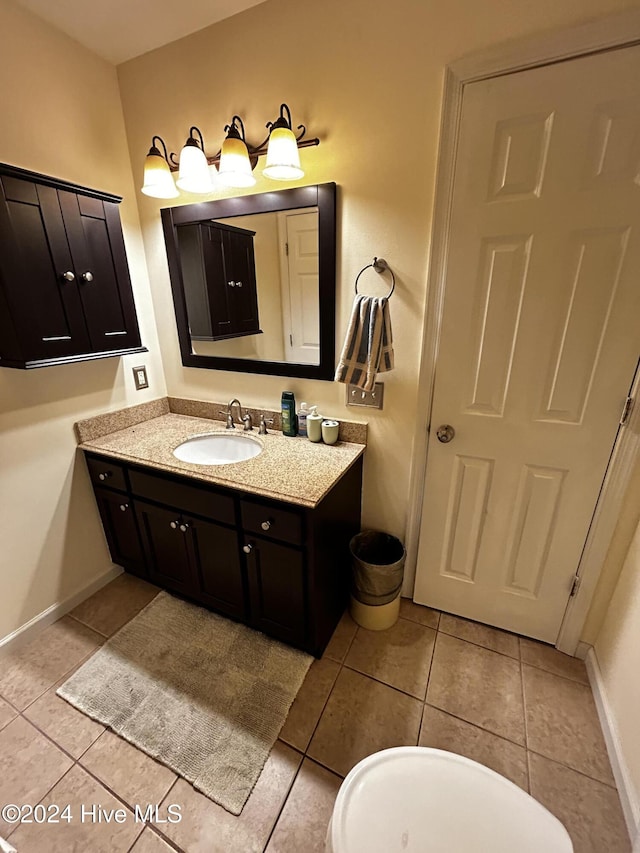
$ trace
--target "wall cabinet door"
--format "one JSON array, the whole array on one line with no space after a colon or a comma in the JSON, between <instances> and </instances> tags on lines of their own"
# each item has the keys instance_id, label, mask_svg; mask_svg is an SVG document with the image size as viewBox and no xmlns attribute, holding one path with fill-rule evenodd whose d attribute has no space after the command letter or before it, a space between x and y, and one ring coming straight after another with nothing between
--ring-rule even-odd
<instances>
[{"instance_id":1,"label":"wall cabinet door","mask_svg":"<svg viewBox=\"0 0 640 853\"><path fill-rule=\"evenodd\" d=\"M93 358L124 351L142 351L118 210L118 197L94 193L85 196L80 188L0 164L0 366L26 368Z\"/></svg>"},{"instance_id":2,"label":"wall cabinet door","mask_svg":"<svg viewBox=\"0 0 640 853\"><path fill-rule=\"evenodd\" d=\"M178 230L183 281L190 336L194 340L216 340L260 333L259 322L254 249L254 232L216 222L182 226Z\"/></svg>"},{"instance_id":3,"label":"wall cabinet door","mask_svg":"<svg viewBox=\"0 0 640 853\"><path fill-rule=\"evenodd\" d=\"M140 577L147 578L144 554L142 547L133 503L127 495L111 491L107 489L95 488L95 494L98 507L113 562L124 567L130 572Z\"/></svg>"},{"instance_id":4,"label":"wall cabinet door","mask_svg":"<svg viewBox=\"0 0 640 853\"><path fill-rule=\"evenodd\" d=\"M306 639L305 586L305 566L303 553L293 548L257 538L246 540L243 547L246 557L250 603L250 625L278 638L296 645L303 645Z\"/></svg>"},{"instance_id":5,"label":"wall cabinet door","mask_svg":"<svg viewBox=\"0 0 640 853\"><path fill-rule=\"evenodd\" d=\"M198 580L190 546L190 529L189 521L181 516L179 511L136 500L135 506L140 526L144 548L146 554L150 580L166 588L191 597L196 596L198 589Z\"/></svg>"}]
</instances>

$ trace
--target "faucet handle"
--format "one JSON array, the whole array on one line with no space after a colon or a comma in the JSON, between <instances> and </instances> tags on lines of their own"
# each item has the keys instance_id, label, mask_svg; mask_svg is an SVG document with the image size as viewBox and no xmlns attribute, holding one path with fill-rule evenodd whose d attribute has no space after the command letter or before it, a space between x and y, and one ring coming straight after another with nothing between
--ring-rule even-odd
<instances>
[{"instance_id":1,"label":"faucet handle","mask_svg":"<svg viewBox=\"0 0 640 853\"><path fill-rule=\"evenodd\" d=\"M264 435L268 434L267 431L267 424L273 425L274 421L273 419L266 419L264 413L261 413L259 428L259 434Z\"/></svg>"},{"instance_id":2,"label":"faucet handle","mask_svg":"<svg viewBox=\"0 0 640 853\"><path fill-rule=\"evenodd\" d=\"M235 425L233 421L233 417L230 411L219 411L219 414L224 415L226 419L226 429L235 429Z\"/></svg>"}]
</instances>

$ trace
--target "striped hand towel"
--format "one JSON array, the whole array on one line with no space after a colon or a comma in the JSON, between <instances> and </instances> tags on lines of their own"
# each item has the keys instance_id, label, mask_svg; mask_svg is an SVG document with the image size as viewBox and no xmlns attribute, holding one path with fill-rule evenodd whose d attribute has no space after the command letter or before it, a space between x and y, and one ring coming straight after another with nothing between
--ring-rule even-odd
<instances>
[{"instance_id":1,"label":"striped hand towel","mask_svg":"<svg viewBox=\"0 0 640 853\"><path fill-rule=\"evenodd\" d=\"M366 391L373 390L377 373L391 370L394 365L393 344L388 299L384 297L374 297L363 295L356 295L342 352L335 374L335 381L356 385Z\"/></svg>"}]
</instances>

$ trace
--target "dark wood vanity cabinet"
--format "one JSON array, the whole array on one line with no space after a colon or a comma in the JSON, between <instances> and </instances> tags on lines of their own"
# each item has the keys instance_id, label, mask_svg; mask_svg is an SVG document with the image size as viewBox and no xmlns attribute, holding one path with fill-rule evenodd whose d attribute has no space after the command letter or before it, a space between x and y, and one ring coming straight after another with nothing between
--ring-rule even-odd
<instances>
[{"instance_id":1,"label":"dark wood vanity cabinet","mask_svg":"<svg viewBox=\"0 0 640 853\"><path fill-rule=\"evenodd\" d=\"M30 368L143 351L141 344L118 209L119 197L87 189L5 165L0 164L0 367Z\"/></svg>"},{"instance_id":2,"label":"dark wood vanity cabinet","mask_svg":"<svg viewBox=\"0 0 640 853\"><path fill-rule=\"evenodd\" d=\"M140 577L320 657L346 605L350 586L349 540L360 528L362 460L357 460L314 510L197 482L193 480L91 454L85 456L113 561Z\"/></svg>"}]
</instances>

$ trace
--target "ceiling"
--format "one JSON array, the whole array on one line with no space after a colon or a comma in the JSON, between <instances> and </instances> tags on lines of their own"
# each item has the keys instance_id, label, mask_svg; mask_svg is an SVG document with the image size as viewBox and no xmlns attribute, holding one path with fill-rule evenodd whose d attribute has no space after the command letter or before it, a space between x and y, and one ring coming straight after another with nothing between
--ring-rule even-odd
<instances>
[{"instance_id":1,"label":"ceiling","mask_svg":"<svg viewBox=\"0 0 640 853\"><path fill-rule=\"evenodd\" d=\"M21 5L64 32L108 61L117 64L176 40L265 1L261 0L176 0L170 3L166 0L101 0L90 2L83 0L15 0Z\"/></svg>"}]
</instances>

